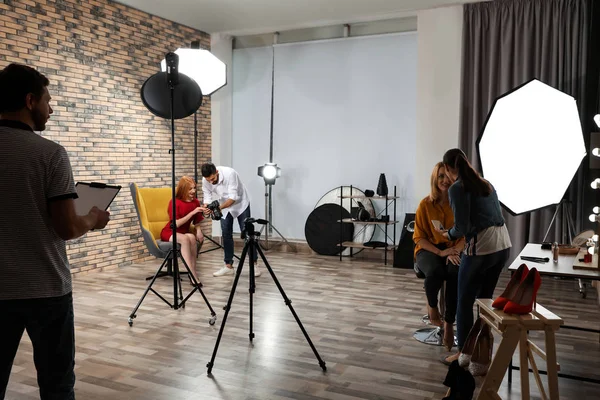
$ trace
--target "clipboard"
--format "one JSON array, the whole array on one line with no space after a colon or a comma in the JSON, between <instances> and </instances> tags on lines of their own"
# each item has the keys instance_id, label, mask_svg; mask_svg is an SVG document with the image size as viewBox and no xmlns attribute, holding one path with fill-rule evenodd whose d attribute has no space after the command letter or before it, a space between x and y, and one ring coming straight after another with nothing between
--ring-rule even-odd
<instances>
[{"instance_id":1,"label":"clipboard","mask_svg":"<svg viewBox=\"0 0 600 400\"><path fill-rule=\"evenodd\" d=\"M85 183L87 182L77 182L75 186L77 192L78 198L74 200L76 213L78 215L86 215L93 206L106 211L121 189L121 186L115 186L97 182Z\"/></svg>"}]
</instances>

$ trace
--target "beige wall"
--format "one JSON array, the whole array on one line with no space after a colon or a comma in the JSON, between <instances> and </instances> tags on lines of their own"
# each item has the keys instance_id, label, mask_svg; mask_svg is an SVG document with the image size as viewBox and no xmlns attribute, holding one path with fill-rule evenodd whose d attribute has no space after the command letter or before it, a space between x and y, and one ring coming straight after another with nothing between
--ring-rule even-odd
<instances>
[{"instance_id":1,"label":"beige wall","mask_svg":"<svg viewBox=\"0 0 600 400\"><path fill-rule=\"evenodd\" d=\"M458 146L462 40L463 6L454 6L422 11L418 12L418 66L417 89L417 120L415 198L420 200L430 192L430 177L434 164L440 161L445 151Z\"/></svg>"}]
</instances>

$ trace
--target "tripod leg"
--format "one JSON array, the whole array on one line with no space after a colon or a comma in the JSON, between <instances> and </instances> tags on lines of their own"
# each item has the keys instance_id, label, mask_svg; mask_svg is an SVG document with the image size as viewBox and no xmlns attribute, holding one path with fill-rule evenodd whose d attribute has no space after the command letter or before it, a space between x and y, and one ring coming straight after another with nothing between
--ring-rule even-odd
<instances>
[{"instance_id":1,"label":"tripod leg","mask_svg":"<svg viewBox=\"0 0 600 400\"><path fill-rule=\"evenodd\" d=\"M174 300L173 307L176 311L179 307L179 303L181 299L178 295L181 290L180 276L179 269L178 260L181 255L179 245L177 245L177 250L175 250L175 255L174 255L172 264L173 268L173 292Z\"/></svg>"},{"instance_id":2,"label":"tripod leg","mask_svg":"<svg viewBox=\"0 0 600 400\"><path fill-rule=\"evenodd\" d=\"M285 303L289 308L293 316L305 337L320 365L323 371L326 371L326 365L320 356L316 348L312 342L308 334L293 307L290 299L286 295L276 276L273 271L266 258L261 248L257 246L258 253L263 261L266 268L268 270L283 298Z\"/></svg>"},{"instance_id":3,"label":"tripod leg","mask_svg":"<svg viewBox=\"0 0 600 400\"><path fill-rule=\"evenodd\" d=\"M180 304L180 307L184 308L187 301L197 290L200 293L209 309L211 313L211 317L209 320L209 325L214 325L216 321L216 314L209 302L207 298L202 290L202 283L196 280L194 275L189 267L183 258L181 254L178 255L182 258L181 260L187 271L189 277L194 287L190 293L184 298L182 294L182 286L180 282L179 290L181 295L182 300Z\"/></svg>"},{"instance_id":4,"label":"tripod leg","mask_svg":"<svg viewBox=\"0 0 600 400\"><path fill-rule=\"evenodd\" d=\"M177 299L175 303L175 309L181 308L185 308L185 303L183 300L183 292L181 278L181 273L179 269L179 261L181 261L186 269L188 275L193 277L193 275L181 253L180 247L178 247L177 251L176 249L177 260L173 262L173 270L174 292L175 296ZM179 295L177 298L177 294Z\"/></svg>"},{"instance_id":5,"label":"tripod leg","mask_svg":"<svg viewBox=\"0 0 600 400\"><path fill-rule=\"evenodd\" d=\"M201 251L197 254L201 254L216 250L221 249L224 247L209 236L207 235L206 234L205 239L207 239L215 245L218 247L214 248L213 248ZM233 257L239 260L241 258L234 254Z\"/></svg>"},{"instance_id":6,"label":"tripod leg","mask_svg":"<svg viewBox=\"0 0 600 400\"><path fill-rule=\"evenodd\" d=\"M178 305L182 308L184 307L183 298L182 280L181 276L181 272L178 270L177 274L178 280L177 278L177 282L179 293L179 298L180 304ZM177 253L178 257L181 257L181 261L182 261L187 270L189 275L191 275L190 271L186 263L181 254L180 250L178 250Z\"/></svg>"},{"instance_id":7,"label":"tripod leg","mask_svg":"<svg viewBox=\"0 0 600 400\"><path fill-rule=\"evenodd\" d=\"M169 250L169 252L156 272L152 278L151 281L140 299L130 315L128 319L129 326L133 326L133 319L136 318L136 313L149 291L151 290L152 286L158 277L163 273L161 272L165 265L168 263L169 259L172 255L172 250Z\"/></svg>"},{"instance_id":8,"label":"tripod leg","mask_svg":"<svg viewBox=\"0 0 600 400\"><path fill-rule=\"evenodd\" d=\"M547 230L544 236L543 241L545 242L547 237L550 232L550 231L559 211L562 207L563 202L561 201L557 206Z\"/></svg>"},{"instance_id":9,"label":"tripod leg","mask_svg":"<svg viewBox=\"0 0 600 400\"><path fill-rule=\"evenodd\" d=\"M220 328L211 359L207 366L208 370L208 374L212 374L211 373L214 363L220 342L226 323L227 319L235 293L236 288L238 283L246 256L248 252L248 242L243 249L239 265L236 272L235 277L225 310L222 323Z\"/></svg>"},{"instance_id":10,"label":"tripod leg","mask_svg":"<svg viewBox=\"0 0 600 400\"><path fill-rule=\"evenodd\" d=\"M250 264L249 273L249 338L251 343L255 336L253 330L253 295L255 292L255 275L254 277L255 262L253 259L253 250L254 246L258 247L258 244L251 240L249 242L249 247L250 259L249 266Z\"/></svg>"}]
</instances>

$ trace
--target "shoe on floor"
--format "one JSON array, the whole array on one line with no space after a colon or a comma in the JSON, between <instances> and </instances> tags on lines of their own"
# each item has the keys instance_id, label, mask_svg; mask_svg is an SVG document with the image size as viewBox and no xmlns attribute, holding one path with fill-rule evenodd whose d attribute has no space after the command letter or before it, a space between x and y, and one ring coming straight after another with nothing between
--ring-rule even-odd
<instances>
[{"instance_id":1,"label":"shoe on floor","mask_svg":"<svg viewBox=\"0 0 600 400\"><path fill-rule=\"evenodd\" d=\"M223 266L217 271L213 273L213 276L216 277L231 274L233 274L234 270L234 268L228 268L227 266Z\"/></svg>"},{"instance_id":2,"label":"shoe on floor","mask_svg":"<svg viewBox=\"0 0 600 400\"><path fill-rule=\"evenodd\" d=\"M254 269L254 276L257 277L261 276L262 273L260 269L259 270L259 266L255 264Z\"/></svg>"}]
</instances>

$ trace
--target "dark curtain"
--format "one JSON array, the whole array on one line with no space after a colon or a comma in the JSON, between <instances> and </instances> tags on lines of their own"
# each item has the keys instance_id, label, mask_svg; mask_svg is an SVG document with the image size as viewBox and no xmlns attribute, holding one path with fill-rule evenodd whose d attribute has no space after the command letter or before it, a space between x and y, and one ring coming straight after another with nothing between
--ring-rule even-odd
<instances>
[{"instance_id":1,"label":"dark curtain","mask_svg":"<svg viewBox=\"0 0 600 400\"><path fill-rule=\"evenodd\" d=\"M593 115L598 111L600 39L598 40L599 8L596 0L497 0L492 2L472 3L464 6L460 145L479 171L476 143L488 113L497 97L531 79L536 78L574 97L577 101L580 113L586 146L589 154L590 133L593 129ZM511 260L519 253L527 242L541 243L557 207L552 206L541 210L515 217L504 212L513 245ZM564 197L574 221L576 233L587 227L588 216L591 212L590 204L596 202L590 184L593 173L589 168L589 160L585 158ZM546 240L566 242L563 226L566 219L561 209ZM508 153L506 163L511 161Z\"/></svg>"}]
</instances>

